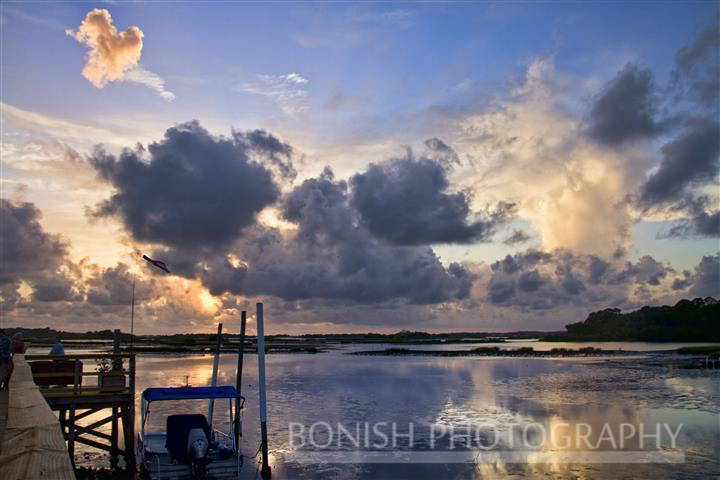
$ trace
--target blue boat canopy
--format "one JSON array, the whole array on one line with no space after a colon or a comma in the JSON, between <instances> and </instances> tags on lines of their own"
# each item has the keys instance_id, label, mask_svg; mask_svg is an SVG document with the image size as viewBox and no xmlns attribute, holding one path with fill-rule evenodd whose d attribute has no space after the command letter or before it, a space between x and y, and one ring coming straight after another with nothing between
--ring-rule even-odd
<instances>
[{"instance_id":1,"label":"blue boat canopy","mask_svg":"<svg viewBox=\"0 0 720 480\"><path fill-rule=\"evenodd\" d=\"M146 402L173 400L206 399L231 398L245 399L231 386L218 386L214 387L187 387L165 388L149 388L143 391L143 397Z\"/></svg>"}]
</instances>

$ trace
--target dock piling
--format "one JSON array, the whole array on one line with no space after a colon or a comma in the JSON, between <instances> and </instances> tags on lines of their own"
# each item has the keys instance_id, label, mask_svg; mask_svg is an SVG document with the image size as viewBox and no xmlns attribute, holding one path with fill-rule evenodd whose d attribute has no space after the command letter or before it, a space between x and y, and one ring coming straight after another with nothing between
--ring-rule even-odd
<instances>
[{"instance_id":1,"label":"dock piling","mask_svg":"<svg viewBox=\"0 0 720 480\"><path fill-rule=\"evenodd\" d=\"M259 402L259 409L261 428L261 439L262 461L261 475L264 480L269 480L271 477L271 470L269 464L267 433L266 391L265 360L264 331L263 303L257 303L256 308L257 338L258 364Z\"/></svg>"},{"instance_id":2,"label":"dock piling","mask_svg":"<svg viewBox=\"0 0 720 480\"><path fill-rule=\"evenodd\" d=\"M240 343L238 348L238 352L236 376L236 389L239 394L242 394L242 377L244 349L246 326L247 313L244 309L241 313ZM240 417L240 412L236 409L234 422L235 422L234 428L235 436L235 444L239 445L239 437L242 436Z\"/></svg>"}]
</instances>

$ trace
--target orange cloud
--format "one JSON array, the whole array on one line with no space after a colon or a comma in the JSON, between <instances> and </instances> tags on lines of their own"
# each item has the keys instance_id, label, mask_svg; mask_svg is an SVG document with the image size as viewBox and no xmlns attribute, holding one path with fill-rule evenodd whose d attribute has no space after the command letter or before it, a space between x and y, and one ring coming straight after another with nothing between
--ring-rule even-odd
<instances>
[{"instance_id":1,"label":"orange cloud","mask_svg":"<svg viewBox=\"0 0 720 480\"><path fill-rule=\"evenodd\" d=\"M97 87L102 88L110 81L123 79L125 73L137 66L140 60L143 43L143 33L137 26L131 26L124 32L119 33L112 23L112 17L107 9L94 9L88 13L76 32L67 29L66 33L90 48L87 58L87 62L83 70L83 76Z\"/></svg>"}]
</instances>

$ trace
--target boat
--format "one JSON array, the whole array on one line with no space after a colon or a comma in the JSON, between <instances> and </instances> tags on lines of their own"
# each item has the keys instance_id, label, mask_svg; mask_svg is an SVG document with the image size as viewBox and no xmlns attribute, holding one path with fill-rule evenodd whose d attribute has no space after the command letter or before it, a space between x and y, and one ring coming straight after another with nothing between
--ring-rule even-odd
<instances>
[{"instance_id":1,"label":"boat","mask_svg":"<svg viewBox=\"0 0 720 480\"><path fill-rule=\"evenodd\" d=\"M240 423L235 421L244 405L245 398L231 386L214 386L212 387L187 387L149 388L143 391L141 409L141 429L138 440L139 455L144 473L149 480L210 479L239 478L243 459L238 443ZM164 401L185 401L188 400L207 400L213 403L217 401L228 400L230 433L225 433L212 427L212 419L201 413L167 415L165 432L148 432L146 428L153 403Z\"/></svg>"}]
</instances>

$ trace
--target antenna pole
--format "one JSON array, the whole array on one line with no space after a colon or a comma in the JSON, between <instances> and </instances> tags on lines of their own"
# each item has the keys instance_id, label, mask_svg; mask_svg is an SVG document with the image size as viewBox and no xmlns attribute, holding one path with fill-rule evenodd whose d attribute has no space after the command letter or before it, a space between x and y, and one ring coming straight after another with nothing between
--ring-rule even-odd
<instances>
[{"instance_id":1,"label":"antenna pole","mask_svg":"<svg viewBox=\"0 0 720 480\"><path fill-rule=\"evenodd\" d=\"M130 350L132 351L133 346L134 326L134 316L135 294L136 273L133 273L132 299L131 302L131 321L130 344Z\"/></svg>"}]
</instances>

